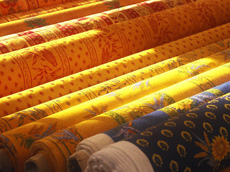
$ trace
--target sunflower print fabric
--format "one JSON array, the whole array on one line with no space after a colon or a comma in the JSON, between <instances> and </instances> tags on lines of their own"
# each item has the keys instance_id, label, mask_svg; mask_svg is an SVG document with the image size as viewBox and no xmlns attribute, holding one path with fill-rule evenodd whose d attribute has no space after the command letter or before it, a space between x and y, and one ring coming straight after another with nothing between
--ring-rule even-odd
<instances>
[{"instance_id":1,"label":"sunflower print fabric","mask_svg":"<svg viewBox=\"0 0 230 172\"><path fill-rule=\"evenodd\" d=\"M229 63L208 71L189 79L166 88L148 95L112 110L97 115L87 120L73 124L73 123L82 116L78 115L76 110L73 112L77 113L68 120L67 116L55 114L37 121L38 126L44 126L44 128L40 130L38 135L40 136L40 132L43 133L44 129L51 125L51 121L55 121L54 127L60 130L63 125L66 124L65 129L60 131L54 130L55 129L49 130L55 132L44 138L39 138L35 135L38 131L24 133L21 139L15 139L11 134L21 133L20 128L17 128L4 133L0 135L1 136L10 140L10 142L5 142L7 146L5 146L14 152L17 150L23 150L24 153L23 157L29 157L26 153L29 149L24 146L18 146L25 140L30 139L34 140L33 144L29 146L32 156L41 153L44 155L44 158L50 161L50 168L55 171L59 169L63 170L67 168L65 162L68 158L75 150L79 142L83 139L111 129L130 121L138 118L154 111L183 99L191 96L228 81L228 74L230 69L228 69ZM32 130L28 128L35 126L30 124L22 126L25 130ZM53 165L58 163L51 157L56 157L59 161L58 165ZM41 152L50 152L48 154L44 154ZM113 94L109 94L105 96L113 96ZM57 121L53 119L57 117ZM40 125L41 121L44 125ZM61 123L57 122L61 120ZM70 126L67 128L67 124Z\"/></svg>"},{"instance_id":2,"label":"sunflower print fabric","mask_svg":"<svg viewBox=\"0 0 230 172\"><path fill-rule=\"evenodd\" d=\"M140 148L148 157L153 167L154 171L183 171L187 169L187 171L215 171L223 167L229 163L230 153L229 149L230 147L229 128L230 110L230 94L227 95L212 101L198 108L195 108L187 113L174 118L160 125L150 128L138 135L134 136L128 140ZM144 143L148 143L147 149ZM148 132L150 136L144 135ZM144 142L138 142L142 140ZM159 142L162 141L162 144Z\"/></svg>"},{"instance_id":3,"label":"sunflower print fabric","mask_svg":"<svg viewBox=\"0 0 230 172\"><path fill-rule=\"evenodd\" d=\"M133 135L137 134L152 126L163 122L172 117L185 113L191 109L198 107L207 102L218 97L230 92L230 82L226 82L226 83L210 89L201 93L188 98L182 100L153 112L144 116L117 127L105 132L106 136L102 136L101 134L95 135L84 140L80 142L77 146L76 151L69 159L68 164L71 169L75 169L79 166L76 164L79 164L82 170L85 170L88 158L90 155L108 145L107 143L113 144L113 142L117 142L130 137ZM111 138L112 142L110 140L105 143L105 138L107 136ZM86 156L84 152L88 152Z\"/></svg>"},{"instance_id":4,"label":"sunflower print fabric","mask_svg":"<svg viewBox=\"0 0 230 172\"><path fill-rule=\"evenodd\" d=\"M229 131L230 107L230 95L229 93L221 97L213 100L199 107L195 108L184 114L172 118L167 121L151 127L125 140L111 145L92 155L89 159L86 171L88 172L101 171L101 169L107 169L108 171L121 168L125 169L125 163L120 161L112 156L112 154L108 154L109 150L113 152L113 147L118 147L119 151L115 154L131 159L126 159L127 162L131 160L138 170L132 170L133 172L140 171L146 171L147 167L155 172L170 171L178 171L190 172L194 171L198 172L209 171L216 171L228 165L230 160L230 153L229 149L230 145ZM136 161L131 157L135 155L135 151L139 152L140 156L146 160L146 165L145 166L139 163L141 161ZM127 152L124 147L128 145L133 148L133 152L129 151L127 156ZM135 169L128 166L126 169ZM112 159L114 160L112 164L110 163ZM119 162L119 166L117 166L117 162ZM125 170L118 170L122 172Z\"/></svg>"}]
</instances>

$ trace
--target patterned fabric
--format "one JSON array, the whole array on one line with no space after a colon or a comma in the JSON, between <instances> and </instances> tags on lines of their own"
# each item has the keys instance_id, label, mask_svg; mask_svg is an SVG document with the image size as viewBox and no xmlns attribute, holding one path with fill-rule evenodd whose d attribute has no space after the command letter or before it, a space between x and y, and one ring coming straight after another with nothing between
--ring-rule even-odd
<instances>
[{"instance_id":1,"label":"patterned fabric","mask_svg":"<svg viewBox=\"0 0 230 172\"><path fill-rule=\"evenodd\" d=\"M85 5L96 1L92 0L92 1L89 0L87 1L76 1L64 3L63 4L53 5L45 7L32 10L31 10L24 12L20 12L12 14L6 15L1 16L0 19L0 24L5 23L22 19L33 17L40 15L47 14L47 13L51 13L53 14L54 12L63 10L76 7L81 5Z\"/></svg>"},{"instance_id":2,"label":"patterned fabric","mask_svg":"<svg viewBox=\"0 0 230 172\"><path fill-rule=\"evenodd\" d=\"M75 0L54 0L56 1L50 0L2 0L4 1L0 1L0 16L3 15L11 14L23 11L28 11L34 9L36 9L42 7L51 6L51 5L64 3L73 1ZM87 0L85 0L78 0L76 1L83 2Z\"/></svg>"},{"instance_id":3,"label":"patterned fabric","mask_svg":"<svg viewBox=\"0 0 230 172\"><path fill-rule=\"evenodd\" d=\"M230 12L227 13L230 1L226 0L217 3L215 0L211 0L203 2L201 0L196 3L180 6L176 8L165 10L160 13L156 13L128 21L112 25L105 28L89 31L54 41L28 48L23 49L2 55L0 59L0 64L5 67L0 69L1 81L8 84L1 84L0 89L4 90L1 96L5 96L60 78L116 59L168 42L227 22L230 18ZM212 19L205 22L202 21L210 16L211 15ZM209 8L210 14L208 12L199 9ZM217 7L223 5L226 9L221 8L221 12ZM180 16L185 16L184 21Z\"/></svg>"},{"instance_id":4,"label":"patterned fabric","mask_svg":"<svg viewBox=\"0 0 230 172\"><path fill-rule=\"evenodd\" d=\"M198 56L201 57L212 55L209 53L220 51L226 49L230 44L228 39L219 42L212 45L208 45L209 44L225 38L230 37L230 24L226 24L185 38L151 49L109 63L75 74L54 81L43 85L8 96L0 98L0 115L4 116L45 102L80 90L116 77L152 64L189 51L207 45L207 47L187 54L179 58L169 59L167 63L170 65L167 67L160 63L155 66L154 71L150 67L148 73L146 73L148 69L145 71L141 70L141 73L137 72L130 76L125 77L125 83L122 76L118 82L116 79L107 86L102 88L100 94L101 95L113 91L117 88L120 88L142 80L152 76L151 73L155 71L159 74L163 72L178 66L183 62L184 64L193 59L195 60ZM52 111L57 112L60 110L60 105L64 109L63 105L56 101L53 103L51 102ZM85 93L88 99L92 99L98 96L98 93L91 94L91 92ZM73 104L73 101L65 105L66 109L69 105ZM14 87L18 86L18 82L14 82ZM132 75L141 76L136 78ZM79 102L76 100L74 105ZM13 68L9 69L14 72ZM3 87L7 87L7 85L3 85ZM72 96L73 94L67 96L65 97ZM67 101L68 103L72 98ZM180 60L181 58L186 60Z\"/></svg>"},{"instance_id":5,"label":"patterned fabric","mask_svg":"<svg viewBox=\"0 0 230 172\"><path fill-rule=\"evenodd\" d=\"M20 157L28 158L27 152L28 148L23 141L29 138L35 141L32 146L30 144L32 155L42 152L47 152L46 159L52 162L52 157L56 157L59 163L56 162L50 163L54 171L58 169L66 169L66 163L64 163L75 150L76 145L83 139L99 133L104 132L127 122L147 114L175 102L213 87L229 80L228 77L230 71L229 64L226 64L222 66L201 74L193 78L166 88L125 105L113 110L103 113L92 118L81 122L79 120L81 114L77 115L78 112L75 108L75 115L71 115L68 113L61 115L58 113L34 122L4 133L1 136L5 138L4 140L10 140L10 142L3 142L7 143L6 147L11 150L14 155L17 150L21 150ZM33 132L25 132L20 139L15 139L14 136L25 131L30 131L33 130ZM37 136L41 136L44 131L47 137L42 138ZM64 130L54 133L57 129L61 129L65 125ZM53 128L52 129L51 123L55 121ZM35 125L40 130L34 130ZM74 125L71 127L67 128L67 125ZM47 136L47 132L52 135ZM75 122L77 119L80 123ZM48 129L48 132L45 130Z\"/></svg>"},{"instance_id":6,"label":"patterned fabric","mask_svg":"<svg viewBox=\"0 0 230 172\"><path fill-rule=\"evenodd\" d=\"M64 12L62 11L56 15L52 14L47 15L48 20L44 17L40 20L47 25L53 23L58 23L54 25L48 26L45 28L36 29L8 36L4 40L0 42L0 54L3 54L9 52L36 45L53 40L59 39L65 37L86 31L90 30L104 27L139 17L151 14L155 12L164 10L173 7L177 5L183 5L183 3L178 4L180 0L173 0L176 2L170 5L168 1L157 1L154 0L150 1L146 1L146 2L130 6L126 6L115 11L115 10L97 14L98 15L87 16L77 19L60 23L56 20L64 19L65 20L80 17L86 13L79 12L82 8L77 7L78 11L76 11L72 8ZM39 23L32 22L36 19L32 18L22 22L23 25L27 25L27 28L30 29L35 28L40 26ZM25 28L19 26L19 22L17 21L17 29ZM56 16L59 14L66 17L62 17ZM4 29L2 29L8 32L10 30ZM87 11L92 12L92 10L84 10ZM67 12L72 14L67 15ZM40 18L37 15L36 18ZM10 26L12 27L12 22ZM8 24L4 26L9 26ZM10 31L12 32L12 29Z\"/></svg>"},{"instance_id":7,"label":"patterned fabric","mask_svg":"<svg viewBox=\"0 0 230 172\"><path fill-rule=\"evenodd\" d=\"M223 97L208 103L199 108L196 108L188 113L174 118L158 126L148 129L140 134L133 137L128 140L140 148L148 157L155 171L172 171L174 170L179 171L187 169L187 171L212 171L220 168L229 163L229 133L228 135L230 108L230 94L228 94Z\"/></svg>"},{"instance_id":8,"label":"patterned fabric","mask_svg":"<svg viewBox=\"0 0 230 172\"><path fill-rule=\"evenodd\" d=\"M35 17L30 17L14 21L9 24L6 24L0 25L0 31L1 29L0 36L2 36L18 32L26 31L27 30L44 26L64 21L81 17L101 12L105 11L109 9L114 9L133 4L144 1L142 0L131 0L127 1L123 0L104 0L106 1L98 0L87 0L83 5L59 11L53 12L50 15L49 13L33 16ZM82 0L81 1L77 1L77 5L78 5L82 4Z\"/></svg>"},{"instance_id":9,"label":"patterned fabric","mask_svg":"<svg viewBox=\"0 0 230 172\"><path fill-rule=\"evenodd\" d=\"M125 76L124 75L120 78L116 78L108 81L71 94L43 104L9 115L0 118L0 131L4 132L37 120L55 113L72 114L77 111L81 116L81 120L87 117L92 117L99 114L113 109L128 103L132 101L179 82L221 65L221 64L229 62L230 49L220 52L204 58L201 57L213 53L217 50L212 51L213 46L209 46L204 48L196 50L196 51L179 56L173 59L167 60L134 72L130 73ZM153 71L154 68L162 68L162 74L158 75L160 71L156 72ZM144 79L146 77L148 79L132 84L131 83L133 81ZM88 95L89 93L93 95L92 100L87 102L90 99ZM131 85L127 84L128 78L132 78L130 82ZM178 68L172 70L173 67L168 66L171 65ZM177 76L174 80L170 79L175 76ZM206 54L204 50L208 50ZM146 76L142 76L144 72ZM81 106L76 106L78 103ZM71 108L66 111L67 108ZM172 71L165 72L169 70ZM83 104L80 103L86 102Z\"/></svg>"},{"instance_id":10,"label":"patterned fabric","mask_svg":"<svg viewBox=\"0 0 230 172\"><path fill-rule=\"evenodd\" d=\"M134 171L149 172L158 169L158 156L150 159L146 152L151 152L146 149L142 150L129 141L119 141L123 139L133 138L143 133L146 128L161 125L167 120L176 120L173 118L183 116L188 110L197 108L204 103L230 91L229 79L230 69L230 0L152 0L148 1L140 0L0 0L0 171L12 171L16 172L47 171L63 172L72 171L104 171ZM210 132L213 126L205 123L203 129L207 131L206 135L199 134L192 139L199 138L195 143L197 153L193 156L188 156L190 160L196 159L195 163L207 162L215 170L222 166L219 150L225 146L216 141L224 143L228 135L222 128L217 140L216 132ZM169 167L176 171L183 171L174 164L180 161L174 160ZM167 163L175 150L169 150L170 156L165 159L160 155ZM72 157L78 165L72 167L70 162ZM189 127L196 123L191 120L185 124ZM184 151L180 145L177 152L184 155ZM108 165L98 165L98 160L102 162L106 161ZM91 154L90 166L86 168L88 159ZM193 152L186 147L186 155ZM92 155L97 150L100 157ZM213 151L214 139L217 149ZM169 132L163 132L167 137ZM143 145L142 139L138 144ZM228 115L224 118L228 122ZM90 145L84 144L87 140ZM148 140L152 138L147 134Z\"/></svg>"},{"instance_id":11,"label":"patterned fabric","mask_svg":"<svg viewBox=\"0 0 230 172\"><path fill-rule=\"evenodd\" d=\"M210 89L194 96L184 99L173 104L160 109L144 116L117 127L105 132L106 136L99 134L93 136L83 140L77 146L76 152L69 158L69 168L73 171L78 168L77 164L79 164L83 172L86 169L87 161L90 155L108 145L121 140L126 139L130 137L135 134L139 133L152 126L160 123L165 121L171 117L173 117L183 113L185 113L191 109L198 107L207 102L218 97L230 92L230 82L226 82L226 83ZM109 141L107 137L109 137L114 141Z\"/></svg>"}]
</instances>

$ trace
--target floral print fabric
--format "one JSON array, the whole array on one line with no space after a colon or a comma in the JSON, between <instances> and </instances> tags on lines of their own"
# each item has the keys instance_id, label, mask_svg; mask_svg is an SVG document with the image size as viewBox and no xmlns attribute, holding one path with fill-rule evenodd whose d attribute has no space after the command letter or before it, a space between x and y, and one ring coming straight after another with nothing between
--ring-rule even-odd
<instances>
[{"instance_id":1,"label":"floral print fabric","mask_svg":"<svg viewBox=\"0 0 230 172\"><path fill-rule=\"evenodd\" d=\"M196 108L203 103L228 92L230 86L225 82L229 81L230 31L230 0L152 0L148 1L138 0L38 0L34 1L22 0L0 0L0 165L0 171L34 171L36 166L38 171L54 171L67 172L69 155L73 154L81 141L97 134L111 135L110 139L114 142L139 133L147 128L150 124L143 125L136 122L151 116L158 117L154 124L186 112L189 109ZM223 160L227 153L220 155L218 151L219 142L226 143L226 138L221 135L204 136L206 146L203 141L197 144L203 151L193 156L202 162L211 157L209 164L214 163L213 170L217 169L221 164L215 163ZM199 97L190 97L202 92L208 97L200 100ZM142 155L147 156L141 151L136 151ZM183 150L179 147L180 153L184 154ZM206 130L211 127L205 124ZM156 168L150 163L150 168ZM173 161L172 168L176 167Z\"/></svg>"},{"instance_id":2,"label":"floral print fabric","mask_svg":"<svg viewBox=\"0 0 230 172\"><path fill-rule=\"evenodd\" d=\"M229 161L229 137L228 133L230 108L229 107L230 96L228 93L227 95L212 101L198 108L196 108L185 114L174 118L160 125L147 129L138 135L134 136L128 140L140 148L148 157L155 171L165 171L176 170L178 171L187 169L189 171L214 171L220 168Z\"/></svg>"},{"instance_id":3,"label":"floral print fabric","mask_svg":"<svg viewBox=\"0 0 230 172\"><path fill-rule=\"evenodd\" d=\"M3 82L8 84L1 84L0 89L4 90L1 96L5 96L63 77L101 64L127 56L164 43L169 42L182 37L228 22L230 13L228 11L228 0L224 0L219 3L215 1L203 1L202 0L194 3L162 11L161 13L156 13L134 19L133 20L111 25L105 28L97 29L93 30L54 41L49 42L28 48L23 49L2 55L0 59L0 64L4 66L0 71ZM227 8L221 11L216 6L222 4ZM200 9L207 8L212 11L208 14ZM182 20L180 16L186 16L187 20ZM210 16L211 15L212 20L208 20ZM202 22L205 18L206 22Z\"/></svg>"}]
</instances>

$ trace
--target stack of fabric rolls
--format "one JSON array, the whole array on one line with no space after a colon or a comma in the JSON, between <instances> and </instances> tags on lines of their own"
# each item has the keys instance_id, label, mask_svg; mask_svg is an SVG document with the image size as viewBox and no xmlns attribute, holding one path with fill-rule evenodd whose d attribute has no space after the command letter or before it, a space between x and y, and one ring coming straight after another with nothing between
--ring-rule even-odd
<instances>
[{"instance_id":1,"label":"stack of fabric rolls","mask_svg":"<svg viewBox=\"0 0 230 172\"><path fill-rule=\"evenodd\" d=\"M148 172L155 172L228 171L230 163L230 98L230 0L224 0L78 0L0 0L0 171L7 172L35 172Z\"/></svg>"}]
</instances>

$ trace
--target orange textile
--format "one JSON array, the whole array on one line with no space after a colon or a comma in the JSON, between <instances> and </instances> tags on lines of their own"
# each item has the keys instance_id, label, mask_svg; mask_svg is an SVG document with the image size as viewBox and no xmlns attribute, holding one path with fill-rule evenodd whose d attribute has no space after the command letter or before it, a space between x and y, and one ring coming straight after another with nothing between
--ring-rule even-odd
<instances>
[{"instance_id":1,"label":"orange textile","mask_svg":"<svg viewBox=\"0 0 230 172\"><path fill-rule=\"evenodd\" d=\"M45 84L8 96L0 98L0 112L1 116L4 116L48 101L80 90L96 84L116 77L144 67L181 54L212 43L228 37L230 37L230 24L225 24L225 25L214 28L182 39L154 48L108 63L103 65L68 76L52 82ZM88 92L88 95L91 99L96 97ZM56 108L55 112L59 110ZM108 90L106 93L110 91Z\"/></svg>"},{"instance_id":2,"label":"orange textile","mask_svg":"<svg viewBox=\"0 0 230 172\"><path fill-rule=\"evenodd\" d=\"M77 6L84 5L88 3L94 2L96 1L87 0L89 1L78 2L80 1L75 1L61 4L55 5L50 6L36 9L24 12L22 12L6 15L0 17L0 22L1 24L4 23L21 19L23 19L36 16L43 14L51 13L53 12L62 10L75 7Z\"/></svg>"},{"instance_id":3,"label":"orange textile","mask_svg":"<svg viewBox=\"0 0 230 172\"><path fill-rule=\"evenodd\" d=\"M2 41L0 41L0 54L2 54L17 50L31 46L37 45L46 42L69 36L86 31L93 29L101 28L106 26L136 18L154 13L155 12L167 9L179 5L183 5L183 3L177 4L181 1L177 0L174 0L175 3L171 4L167 1L163 0L161 1L151 0L146 2L130 6L126 6L117 10L111 10L107 12L96 14L98 15L86 16L81 18L60 23L42 28L26 31L21 33L13 34L8 36ZM73 9L67 9L75 14L69 16L74 17L76 15L82 15L82 13L73 12ZM50 16L54 17L59 20L61 18L49 13Z\"/></svg>"},{"instance_id":4,"label":"orange textile","mask_svg":"<svg viewBox=\"0 0 230 172\"><path fill-rule=\"evenodd\" d=\"M151 93L159 90L188 78L194 75L201 73L228 61L228 59L223 58L223 55L230 50L222 51L222 50L230 48L230 38L216 43L173 58L160 62L113 79L82 90L36 106L0 118L0 132L5 132L23 125L27 124L58 112L64 116L67 114L71 116L72 115L80 114L79 120L81 119L88 118L93 115L110 110ZM184 74L183 70L188 70L190 75ZM112 92L112 96L106 96L107 92ZM178 76L174 80L171 79L174 75ZM221 53L214 54L219 51ZM162 78L166 78L163 81Z\"/></svg>"},{"instance_id":5,"label":"orange textile","mask_svg":"<svg viewBox=\"0 0 230 172\"><path fill-rule=\"evenodd\" d=\"M40 0L0 0L0 16L3 15L11 14L23 11L28 11L33 9L37 9L37 8L49 6L51 5L64 3L74 1L74 0ZM84 1L88 1L86 0L75 0L76 1L80 1L80 2Z\"/></svg>"},{"instance_id":6,"label":"orange textile","mask_svg":"<svg viewBox=\"0 0 230 172\"><path fill-rule=\"evenodd\" d=\"M15 129L6 132L1 134L0 137L2 142L1 145L8 152L10 156L13 161L14 165L16 171L22 171L25 160L29 158L29 148L33 142L49 135L58 130L67 128L69 126L79 123L82 119L86 120L87 118L82 117L79 115L73 116L72 114L66 113L64 116L63 113L57 113L50 116L46 117L42 119ZM180 100L184 98L200 92L225 82L229 80L229 71L230 73L229 62L227 64L201 74L193 79L179 83L168 88L166 88L167 94L165 90L166 101L169 104L174 102L168 95L173 95L175 101ZM109 129L112 127L116 127L119 123L121 124L131 120L141 115L149 113L154 110L148 106L144 106L145 103L155 102L151 93L146 100L146 96L140 100L136 100L134 104L130 103L130 109L128 114L127 112L128 108L120 108L116 109L110 113L102 114L99 115L94 118L86 125L87 121L80 123L82 129L86 131L84 134L89 134L84 128L89 126L92 121L93 128L90 128L95 134L100 131L102 133L104 128ZM68 156L73 152L69 152L67 148L67 152L64 153L65 156L58 156L58 161L56 161L56 156L50 161L58 162L63 162L61 163L50 163L51 165L55 164L56 168L61 171L65 171L66 167L63 159L67 154ZM139 110L141 109L136 106L136 103L141 105L142 109L141 112L137 116L131 111ZM94 120L105 124L99 127L101 125L94 126ZM176 92L171 90L177 90L179 86L184 89L183 95L180 89ZM59 153L58 149L49 149L49 151L55 151L55 153ZM157 92L155 93L159 98L163 95ZM52 141L52 145L57 141ZM77 132L81 130L73 130ZM62 140L67 142L70 140ZM71 147L76 147L71 144ZM103 120L96 120L100 118ZM48 138L44 141L49 140ZM65 151L66 149L61 150ZM56 165L60 165L60 167Z\"/></svg>"},{"instance_id":7,"label":"orange textile","mask_svg":"<svg viewBox=\"0 0 230 172\"><path fill-rule=\"evenodd\" d=\"M0 24L0 36L1 36L18 32L20 32L34 28L40 27L52 24L63 21L81 17L88 15L97 13L111 9L114 9L133 4L144 1L142 0L128 0L130 1L124 0L110 0L104 1L90 0L89 3L84 5L75 7L68 9L63 10L54 12L50 14L44 14L37 16L25 19L18 20L13 22Z\"/></svg>"},{"instance_id":8,"label":"orange textile","mask_svg":"<svg viewBox=\"0 0 230 172\"><path fill-rule=\"evenodd\" d=\"M36 86L62 77L117 59L176 39L225 23L230 20L230 4L229 0L222 0L221 2L217 0L200 0L198 2L173 8L149 15L109 26L105 28L93 30L85 32L32 47L27 48L2 55L0 59L0 65L4 67L0 69L0 74L2 78L0 88L3 92L0 96L4 96ZM205 9L209 9L210 13L206 13Z\"/></svg>"}]
</instances>

